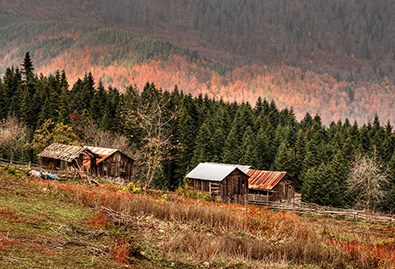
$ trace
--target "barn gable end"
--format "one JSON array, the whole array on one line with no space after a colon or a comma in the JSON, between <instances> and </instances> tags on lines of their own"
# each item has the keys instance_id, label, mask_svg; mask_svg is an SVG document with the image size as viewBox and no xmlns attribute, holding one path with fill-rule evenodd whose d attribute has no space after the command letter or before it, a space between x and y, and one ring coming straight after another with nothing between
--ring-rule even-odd
<instances>
[{"instance_id":1,"label":"barn gable end","mask_svg":"<svg viewBox=\"0 0 395 269\"><path fill-rule=\"evenodd\" d=\"M248 188L248 176L240 169L245 169L247 166L242 166L226 164L208 163L201 163L191 171L187 176L191 181L192 188L202 191L208 192L217 199L220 199L222 202L229 203L247 204Z\"/></svg>"}]
</instances>

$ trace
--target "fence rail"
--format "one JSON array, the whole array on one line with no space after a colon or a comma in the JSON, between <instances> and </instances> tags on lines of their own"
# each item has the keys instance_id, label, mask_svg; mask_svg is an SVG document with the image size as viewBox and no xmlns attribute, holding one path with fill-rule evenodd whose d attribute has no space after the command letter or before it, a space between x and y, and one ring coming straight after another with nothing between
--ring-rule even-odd
<instances>
[{"instance_id":1,"label":"fence rail","mask_svg":"<svg viewBox=\"0 0 395 269\"><path fill-rule=\"evenodd\" d=\"M300 214L325 215L341 219L351 219L356 221L361 220L372 222L395 223L395 215L383 215L376 213L360 210L337 208L329 207L325 206L321 206L316 204L300 202L291 203L271 202L266 202L250 201L249 204L258 206L263 207L267 207L274 210L288 211L293 212Z\"/></svg>"},{"instance_id":2,"label":"fence rail","mask_svg":"<svg viewBox=\"0 0 395 269\"><path fill-rule=\"evenodd\" d=\"M35 163L29 162L16 161L12 160L4 159L0 158L0 164L9 165L20 167L39 167L39 165Z\"/></svg>"}]
</instances>

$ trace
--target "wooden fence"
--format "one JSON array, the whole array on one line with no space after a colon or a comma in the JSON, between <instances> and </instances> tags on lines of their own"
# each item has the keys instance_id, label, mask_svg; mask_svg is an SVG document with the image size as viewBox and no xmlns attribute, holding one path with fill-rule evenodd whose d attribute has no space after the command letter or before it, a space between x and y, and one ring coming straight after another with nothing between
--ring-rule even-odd
<instances>
[{"instance_id":1,"label":"wooden fence","mask_svg":"<svg viewBox=\"0 0 395 269\"><path fill-rule=\"evenodd\" d=\"M270 202L264 202L250 201L250 205L256 205L262 207L267 207L274 210L287 211L294 212L300 214L323 215L339 219L347 219L356 221L361 220L372 222L378 222L391 224L395 224L395 215L384 215L372 212L368 212L361 210L348 209L336 208L325 206L321 206L316 204L310 203L296 202L292 203Z\"/></svg>"}]
</instances>

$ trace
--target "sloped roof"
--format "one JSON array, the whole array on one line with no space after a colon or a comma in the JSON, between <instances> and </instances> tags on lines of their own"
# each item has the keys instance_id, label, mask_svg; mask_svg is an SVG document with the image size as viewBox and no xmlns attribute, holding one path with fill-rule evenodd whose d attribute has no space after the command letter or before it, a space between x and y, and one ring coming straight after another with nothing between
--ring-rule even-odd
<instances>
[{"instance_id":1,"label":"sloped roof","mask_svg":"<svg viewBox=\"0 0 395 269\"><path fill-rule=\"evenodd\" d=\"M39 157L43 157L47 158L58 159L65 161L70 162L79 157L81 153L82 153L86 150L84 147L74 146L57 143L53 143L42 151L42 152L38 154Z\"/></svg>"},{"instance_id":2,"label":"sloped roof","mask_svg":"<svg viewBox=\"0 0 395 269\"><path fill-rule=\"evenodd\" d=\"M266 171L251 169L250 169L246 172L249 177L248 182L250 190L251 189L257 189L270 190L274 188L281 180L287 174L286 172L270 171Z\"/></svg>"},{"instance_id":3,"label":"sloped roof","mask_svg":"<svg viewBox=\"0 0 395 269\"><path fill-rule=\"evenodd\" d=\"M239 170L244 174L246 173L242 170L244 166L240 166L235 164L230 164L210 163L201 163L186 175L189 178L204 180L215 181L221 181L227 176L235 170Z\"/></svg>"},{"instance_id":4,"label":"sloped roof","mask_svg":"<svg viewBox=\"0 0 395 269\"><path fill-rule=\"evenodd\" d=\"M102 162L115 153L119 151L120 152L124 155L133 160L131 157L123 153L120 150L116 149L108 148L96 147L86 146L84 147L88 149L92 152L100 156L101 157L100 159L96 159L96 165L100 164ZM89 167L90 167L90 159L85 159L83 163L84 166Z\"/></svg>"},{"instance_id":5,"label":"sloped roof","mask_svg":"<svg viewBox=\"0 0 395 269\"><path fill-rule=\"evenodd\" d=\"M245 173L252 167L248 165L231 164L222 163L218 163L204 162L206 164L212 164L224 166L231 166L236 167L240 170Z\"/></svg>"}]
</instances>

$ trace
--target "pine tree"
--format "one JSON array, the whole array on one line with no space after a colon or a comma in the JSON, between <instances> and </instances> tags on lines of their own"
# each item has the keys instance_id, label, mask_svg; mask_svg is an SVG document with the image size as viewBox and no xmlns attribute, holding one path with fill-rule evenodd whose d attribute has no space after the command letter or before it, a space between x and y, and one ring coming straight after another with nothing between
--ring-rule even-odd
<instances>
[{"instance_id":1,"label":"pine tree","mask_svg":"<svg viewBox=\"0 0 395 269\"><path fill-rule=\"evenodd\" d=\"M68 91L68 90L63 87L62 86L61 93L59 103L58 111L58 115L57 116L59 120L59 122L64 122L62 123L67 124L70 122L70 118L69 115L71 114L70 107L70 97Z\"/></svg>"},{"instance_id":2,"label":"pine tree","mask_svg":"<svg viewBox=\"0 0 395 269\"><path fill-rule=\"evenodd\" d=\"M226 140L224 147L222 157L223 155L222 162L236 164L238 161L240 157L240 152L237 141L236 142L237 137L236 132L234 128L232 128Z\"/></svg>"},{"instance_id":3,"label":"pine tree","mask_svg":"<svg viewBox=\"0 0 395 269\"><path fill-rule=\"evenodd\" d=\"M33 129L35 123L34 118L37 116L32 113L32 97L28 88L29 87L24 87L20 109L20 113L19 111L20 118L28 127Z\"/></svg>"},{"instance_id":4,"label":"pine tree","mask_svg":"<svg viewBox=\"0 0 395 269\"><path fill-rule=\"evenodd\" d=\"M175 136L176 142L178 146L175 150L174 154L178 164L174 172L174 180L173 185L178 186L187 173L191 168L190 163L194 153L195 139L198 131L195 119L196 115L192 103L192 99L190 95L184 96L179 113L177 126Z\"/></svg>"},{"instance_id":5,"label":"pine tree","mask_svg":"<svg viewBox=\"0 0 395 269\"><path fill-rule=\"evenodd\" d=\"M306 155L306 143L305 136L303 130L299 130L297 137L297 141L296 141L294 149L295 153L294 160L292 164L291 175L295 178L296 182L296 190L300 191L303 183L300 176L302 171L303 165L304 160Z\"/></svg>"},{"instance_id":6,"label":"pine tree","mask_svg":"<svg viewBox=\"0 0 395 269\"><path fill-rule=\"evenodd\" d=\"M223 151L223 148L225 141L226 138L221 128L217 128L214 133L210 140L210 144L212 145L212 152L213 156L212 157L211 162L218 162L220 161L220 157Z\"/></svg>"},{"instance_id":7,"label":"pine tree","mask_svg":"<svg viewBox=\"0 0 395 269\"><path fill-rule=\"evenodd\" d=\"M339 149L335 155L330 165L330 169L329 173L331 174L332 178L335 182L334 183L339 189L335 191L340 195L336 196L336 201L333 202L334 205L339 206L343 206L344 204L344 200L346 197L346 195L344 191L344 187L340 189L340 185L341 186L345 186L348 173L349 173L349 165L348 158L343 157L343 151Z\"/></svg>"},{"instance_id":8,"label":"pine tree","mask_svg":"<svg viewBox=\"0 0 395 269\"><path fill-rule=\"evenodd\" d=\"M213 156L212 155L212 149L210 141L210 139L212 136L211 132L207 124L203 123L199 130L198 134L196 138L194 150L194 154L191 163L191 167L193 167L197 166L200 162L210 161Z\"/></svg>"},{"instance_id":9,"label":"pine tree","mask_svg":"<svg viewBox=\"0 0 395 269\"><path fill-rule=\"evenodd\" d=\"M241 146L241 150L240 151L242 155L241 156L238 163L248 165L253 165L254 161L254 143L252 127L248 126L245 133L244 134Z\"/></svg>"},{"instance_id":10,"label":"pine tree","mask_svg":"<svg viewBox=\"0 0 395 269\"><path fill-rule=\"evenodd\" d=\"M277 153L273 166L273 169L271 170L282 171L288 171L291 165L291 158L289 150L287 144L284 142L282 142Z\"/></svg>"},{"instance_id":11,"label":"pine tree","mask_svg":"<svg viewBox=\"0 0 395 269\"><path fill-rule=\"evenodd\" d=\"M382 209L387 212L395 213L395 150L388 164L388 176L389 182L388 186L386 186L386 198L382 204Z\"/></svg>"},{"instance_id":12,"label":"pine tree","mask_svg":"<svg viewBox=\"0 0 395 269\"><path fill-rule=\"evenodd\" d=\"M29 52L26 52L23 62L21 72L24 75L25 81L32 81L34 78L34 69L32 61L30 57L30 56Z\"/></svg>"}]
</instances>

